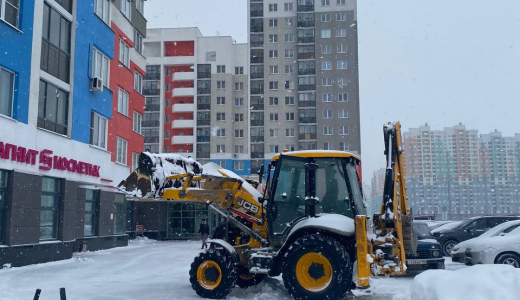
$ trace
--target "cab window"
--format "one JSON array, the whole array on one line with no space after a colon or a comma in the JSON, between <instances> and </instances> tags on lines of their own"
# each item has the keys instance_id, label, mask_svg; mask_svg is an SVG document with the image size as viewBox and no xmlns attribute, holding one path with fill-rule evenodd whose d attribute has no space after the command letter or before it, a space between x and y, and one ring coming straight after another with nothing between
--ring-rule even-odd
<instances>
[{"instance_id":1,"label":"cab window","mask_svg":"<svg viewBox=\"0 0 520 300\"><path fill-rule=\"evenodd\" d=\"M336 158L319 158L315 160L319 167L316 171L316 195L319 199L319 203L316 209L316 213L330 213L341 214L346 216L353 217L353 213L351 209L351 205L350 198L346 182L346 177L342 159Z\"/></svg>"}]
</instances>

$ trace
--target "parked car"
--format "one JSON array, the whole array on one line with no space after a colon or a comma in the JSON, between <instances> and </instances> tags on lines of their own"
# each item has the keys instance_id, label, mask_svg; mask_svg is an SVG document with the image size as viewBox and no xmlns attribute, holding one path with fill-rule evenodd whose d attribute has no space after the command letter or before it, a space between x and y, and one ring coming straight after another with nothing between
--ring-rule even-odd
<instances>
[{"instance_id":1,"label":"parked car","mask_svg":"<svg viewBox=\"0 0 520 300\"><path fill-rule=\"evenodd\" d=\"M451 254L453 262L462 262L468 265L481 264L508 264L518 268L520 267L520 220L516 220L503 223L491 229L480 236L458 244L452 250Z\"/></svg>"},{"instance_id":2,"label":"parked car","mask_svg":"<svg viewBox=\"0 0 520 300\"><path fill-rule=\"evenodd\" d=\"M453 222L454 221L435 221L431 222L427 222L428 225L430 230L431 231L437 228L442 227L442 226Z\"/></svg>"},{"instance_id":3,"label":"parked car","mask_svg":"<svg viewBox=\"0 0 520 300\"><path fill-rule=\"evenodd\" d=\"M414 222L413 228L418 238L418 246L415 254L406 254L407 268L411 271L433 269L444 269L444 262L446 260L442 257L441 246L432 236L427 224L424 222Z\"/></svg>"},{"instance_id":4,"label":"parked car","mask_svg":"<svg viewBox=\"0 0 520 300\"><path fill-rule=\"evenodd\" d=\"M444 256L449 256L453 247L459 243L479 236L490 229L504 222L520 219L518 216L484 216L482 217L474 217L462 222L457 226L451 229L439 232L435 232L433 236L442 246L442 251Z\"/></svg>"},{"instance_id":5,"label":"parked car","mask_svg":"<svg viewBox=\"0 0 520 300\"><path fill-rule=\"evenodd\" d=\"M446 223L441 225L441 226L434 228L430 228L430 229L433 235L434 234L437 232L443 232L453 228L459 225L463 221L451 221L453 222Z\"/></svg>"}]
</instances>

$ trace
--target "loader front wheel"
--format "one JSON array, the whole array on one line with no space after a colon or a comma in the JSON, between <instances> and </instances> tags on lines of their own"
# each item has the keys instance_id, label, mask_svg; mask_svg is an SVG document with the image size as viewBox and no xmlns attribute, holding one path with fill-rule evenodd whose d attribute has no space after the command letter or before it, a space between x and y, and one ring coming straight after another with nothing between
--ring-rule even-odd
<instances>
[{"instance_id":1,"label":"loader front wheel","mask_svg":"<svg viewBox=\"0 0 520 300\"><path fill-rule=\"evenodd\" d=\"M232 258L225 250L210 248L197 256L191 266L189 274L192 287L198 295L204 298L219 299L225 298L231 291L235 285L237 278L236 266Z\"/></svg>"},{"instance_id":2,"label":"loader front wheel","mask_svg":"<svg viewBox=\"0 0 520 300\"><path fill-rule=\"evenodd\" d=\"M302 237L297 240L290 246L283 259L282 269L284 285L296 300L335 299L341 299L350 289L352 281L352 263L345 247L333 239L325 236L315 234Z\"/></svg>"}]
</instances>

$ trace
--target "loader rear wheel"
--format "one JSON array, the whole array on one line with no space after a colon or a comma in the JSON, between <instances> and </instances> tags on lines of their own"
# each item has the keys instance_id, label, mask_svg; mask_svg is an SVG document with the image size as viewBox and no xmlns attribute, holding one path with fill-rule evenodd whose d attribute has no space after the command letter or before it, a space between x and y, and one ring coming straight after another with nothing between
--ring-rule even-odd
<instances>
[{"instance_id":1,"label":"loader rear wheel","mask_svg":"<svg viewBox=\"0 0 520 300\"><path fill-rule=\"evenodd\" d=\"M305 236L298 239L290 246L283 259L282 268L284 285L295 300L340 299L350 290L352 280L352 263L345 247L333 239L325 236L315 234L313 235Z\"/></svg>"},{"instance_id":2,"label":"loader rear wheel","mask_svg":"<svg viewBox=\"0 0 520 300\"><path fill-rule=\"evenodd\" d=\"M236 266L231 257L225 250L211 248L197 255L191 265L191 268L189 274L192 287L198 295L204 298L219 299L225 298L231 291L235 285L237 278Z\"/></svg>"}]
</instances>

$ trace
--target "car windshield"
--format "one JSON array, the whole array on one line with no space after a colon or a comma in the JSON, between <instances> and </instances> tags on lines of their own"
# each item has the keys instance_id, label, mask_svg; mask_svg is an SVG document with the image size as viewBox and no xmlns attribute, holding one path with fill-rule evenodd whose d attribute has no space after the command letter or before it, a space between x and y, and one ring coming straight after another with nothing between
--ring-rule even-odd
<instances>
[{"instance_id":1,"label":"car windshield","mask_svg":"<svg viewBox=\"0 0 520 300\"><path fill-rule=\"evenodd\" d=\"M427 225L427 224L420 223L422 224L417 223L413 225L414 230L417 235L418 239L427 239L432 238L431 232L430 231Z\"/></svg>"},{"instance_id":2,"label":"car windshield","mask_svg":"<svg viewBox=\"0 0 520 300\"><path fill-rule=\"evenodd\" d=\"M469 219L467 220L466 220L461 223L457 226L453 227L453 229L462 229L469 225L471 222L475 220L476 219Z\"/></svg>"}]
</instances>

